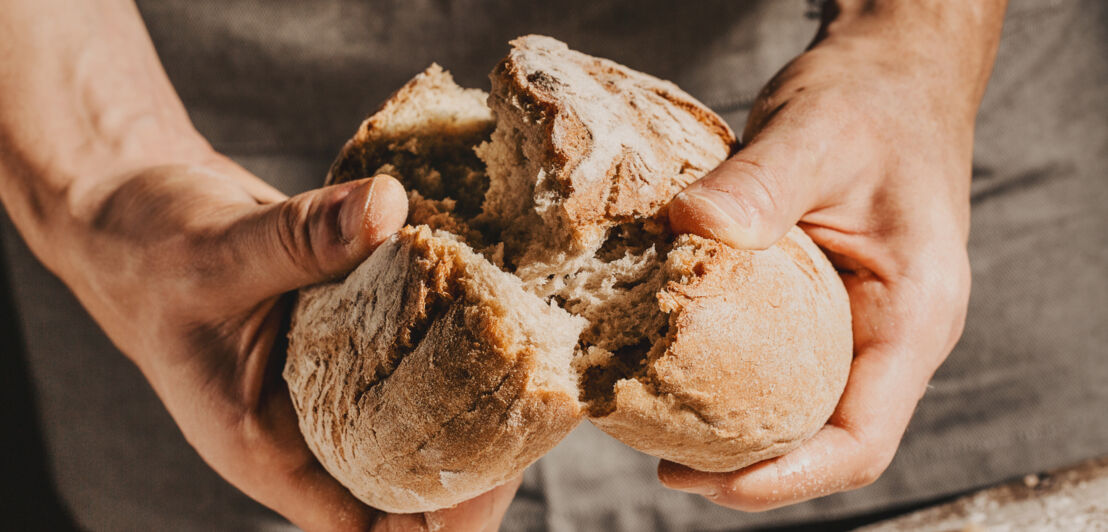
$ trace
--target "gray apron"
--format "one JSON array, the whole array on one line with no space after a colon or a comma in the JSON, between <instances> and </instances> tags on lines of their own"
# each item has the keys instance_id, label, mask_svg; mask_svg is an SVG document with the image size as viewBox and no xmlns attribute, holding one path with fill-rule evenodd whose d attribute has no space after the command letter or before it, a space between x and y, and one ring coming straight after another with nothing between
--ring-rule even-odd
<instances>
[{"instance_id":1,"label":"gray apron","mask_svg":"<svg viewBox=\"0 0 1108 532\"><path fill-rule=\"evenodd\" d=\"M1108 3L1095 0L1052 1L1026 0L1011 3L997 66L979 121L973 189L973 227L970 245L974 284L965 336L931 385L888 472L870 487L771 512L747 515L717 507L700 498L662 488L655 479L656 459L634 452L586 423L531 469L506 518L503 530L598 531L726 530L842 517L960 491L1108 452L1108 355L1108 282L1108 207ZM541 2L401 0L253 1L146 0L138 2L166 69L200 131L221 151L289 194L318 186L333 155L367 113L415 73L434 61L453 71L461 85L487 88L486 72L506 51L506 40L523 33L549 33L576 48L673 80L722 114L739 131L759 86L808 43L817 25L805 0L684 2L587 0ZM242 495L212 472L186 443L138 371L115 350L60 282L35 262L5 218L3 238L50 463L60 495L80 526L92 530L270 530L290 527L281 518Z\"/></svg>"}]
</instances>

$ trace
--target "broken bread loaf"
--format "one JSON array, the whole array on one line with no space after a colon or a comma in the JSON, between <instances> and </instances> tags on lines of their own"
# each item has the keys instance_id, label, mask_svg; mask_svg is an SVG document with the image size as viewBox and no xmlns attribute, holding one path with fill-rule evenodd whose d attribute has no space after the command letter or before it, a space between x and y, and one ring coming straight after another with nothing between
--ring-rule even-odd
<instances>
[{"instance_id":1,"label":"broken bread loaf","mask_svg":"<svg viewBox=\"0 0 1108 532\"><path fill-rule=\"evenodd\" d=\"M285 372L306 441L326 468L358 497L378 509L408 512L444 507L475 496L514 477L576 425L580 418L576 380L569 366L583 321L523 290L520 280L488 263L451 235L420 227L406 227L382 245L343 282L300 291Z\"/></svg>"},{"instance_id":2,"label":"broken bread loaf","mask_svg":"<svg viewBox=\"0 0 1108 532\"><path fill-rule=\"evenodd\" d=\"M579 53L548 37L529 36L514 40L509 55L491 72L492 93L460 88L435 65L404 86L362 125L330 168L328 184L385 173L398 177L409 191L409 224L345 279L303 290L293 315L285 374L307 443L328 471L368 505L392 512L426 511L453 505L502 484L558 443L584 417L633 448L705 471L729 471L788 452L816 432L829 418L845 385L853 352L849 306L841 280L818 248L796 227L769 250L738 250L700 236L671 234L665 221L664 206L681 189L726 159L736 140L720 118L676 86L606 60Z\"/></svg>"}]
</instances>

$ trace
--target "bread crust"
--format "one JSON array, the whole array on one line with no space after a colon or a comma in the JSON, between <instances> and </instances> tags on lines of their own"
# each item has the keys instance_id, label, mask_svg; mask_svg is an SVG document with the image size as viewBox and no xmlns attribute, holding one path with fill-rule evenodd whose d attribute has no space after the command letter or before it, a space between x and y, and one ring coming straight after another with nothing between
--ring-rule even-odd
<instances>
[{"instance_id":1,"label":"bread crust","mask_svg":"<svg viewBox=\"0 0 1108 532\"><path fill-rule=\"evenodd\" d=\"M574 318L530 295L532 321L511 314L499 301L528 301L518 282L466 250L459 242L423 226L404 228L385 243L347 279L302 290L293 316L285 375L306 442L327 470L361 500L378 509L393 512L415 512L451 506L508 481L561 440L579 421L582 413L574 391L544 385L537 377L539 358L560 355L569 361L580 326ZM535 342L536 329L547 326L565 330L559 344L547 345Z\"/></svg>"},{"instance_id":2,"label":"bread crust","mask_svg":"<svg viewBox=\"0 0 1108 532\"><path fill-rule=\"evenodd\" d=\"M512 49L490 74L492 85L490 105L501 121L507 115L517 115L536 144L543 147L528 156L541 160L545 176L534 195L551 197L539 202L538 209L547 222L542 231L563 231L571 249L596 251L611 227L626 222L656 217L675 194L727 157L737 139L727 124L716 114L674 84L628 68L617 63L571 50L563 43L547 36L529 35L511 41Z\"/></svg>"},{"instance_id":3,"label":"bread crust","mask_svg":"<svg viewBox=\"0 0 1108 532\"><path fill-rule=\"evenodd\" d=\"M395 158L405 155L424 164L435 162L440 166L444 163L476 165L471 148L488 137L495 124L490 110L485 104L487 95L479 89L463 89L455 84L451 75L436 64L432 64L395 92L373 113L360 124L355 134L347 141L329 170L323 184L330 185L375 175L386 165L396 166ZM411 179L412 176L399 174L400 179ZM467 152L472 158L466 160Z\"/></svg>"},{"instance_id":4,"label":"bread crust","mask_svg":"<svg viewBox=\"0 0 1108 532\"><path fill-rule=\"evenodd\" d=\"M704 471L730 471L789 452L814 434L831 415L843 390L851 363L852 339L849 307L844 287L823 254L800 229L794 228L778 244L765 251L738 250L714 241L691 235L680 236L665 265L666 286L658 293L658 307L669 315L669 334L652 351L642 370L615 383L603 414L589 417L599 428L641 451Z\"/></svg>"}]
</instances>

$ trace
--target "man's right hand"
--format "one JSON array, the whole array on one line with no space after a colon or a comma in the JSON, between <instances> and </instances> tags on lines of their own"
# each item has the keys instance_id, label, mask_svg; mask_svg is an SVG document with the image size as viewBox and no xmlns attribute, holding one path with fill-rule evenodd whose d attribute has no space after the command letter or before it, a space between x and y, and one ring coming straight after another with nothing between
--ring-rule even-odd
<instances>
[{"instance_id":1,"label":"man's right hand","mask_svg":"<svg viewBox=\"0 0 1108 532\"><path fill-rule=\"evenodd\" d=\"M1004 10L1004 0L966 3L952 0L840 2L827 2L823 27L811 49L789 63L763 90L750 114L741 151L677 196L668 209L674 229L715 238L740 249L765 249L798 223L837 266L850 299L855 347L850 376L835 412L819 432L790 453L731 473L704 473L670 462L661 462L658 476L667 487L699 494L723 506L748 511L762 511L866 485L876 480L893 458L913 412L935 370L949 354L963 330L971 276L965 244L969 229L969 192L975 115L992 65Z\"/></svg>"}]
</instances>

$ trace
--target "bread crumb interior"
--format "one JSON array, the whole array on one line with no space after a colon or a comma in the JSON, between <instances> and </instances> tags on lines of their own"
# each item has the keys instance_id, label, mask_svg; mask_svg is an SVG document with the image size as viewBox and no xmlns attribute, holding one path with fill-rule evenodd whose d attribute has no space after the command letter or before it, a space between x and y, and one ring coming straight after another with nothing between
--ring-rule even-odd
<instances>
[{"instance_id":1,"label":"bread crumb interior","mask_svg":"<svg viewBox=\"0 0 1108 532\"><path fill-rule=\"evenodd\" d=\"M665 281L663 266L670 242L661 224L638 221L612 226L598 250L567 250L558 232L560 222L555 215L541 216L535 202L536 182L541 181L544 170L528 162L527 153L539 152L516 122L500 116L490 139L467 149L481 158L459 156L439 170L440 161L396 156L379 170L399 177L410 192L409 224L422 224L453 233L492 263L518 278L526 292L587 321L580 335L573 360L536 359L542 371L537 372L551 387L574 390L592 416L602 416L613 410L614 385L621 379L648 379L648 361L661 355L669 327L669 316L660 310L655 297ZM528 309L534 304L524 301L501 301L489 298L486 302L515 309ZM549 324L537 328L555 335L565 334ZM474 210L476 195L484 195L479 210Z\"/></svg>"},{"instance_id":2,"label":"bread crumb interior","mask_svg":"<svg viewBox=\"0 0 1108 532\"><path fill-rule=\"evenodd\" d=\"M542 165L551 159L542 134L523 110L504 101L491 101L494 119L489 117L487 108L467 110L468 122L452 115L430 124L425 116L420 129L362 145L360 153L348 153L331 171L341 180L382 173L395 176L409 192L409 225L424 225L449 234L501 270L514 275L528 296L538 296L546 306L557 307L585 320L571 360L549 360L538 356L536 377L554 388L572 390L594 417L611 411L615 383L626 378L649 379L649 361L662 354L670 317L659 309L656 296L665 283L664 265L671 241L662 224L650 219L629 220L622 224L613 224L595 249L575 249L569 242L567 223L557 207L567 193L556 186L551 169ZM515 320L543 320L550 316L524 315L536 302L485 298L485 303L516 313ZM548 345L575 328L564 324L545 323L533 328L550 336L526 340L535 345ZM485 106L454 85L441 98L454 98L458 107Z\"/></svg>"}]
</instances>

